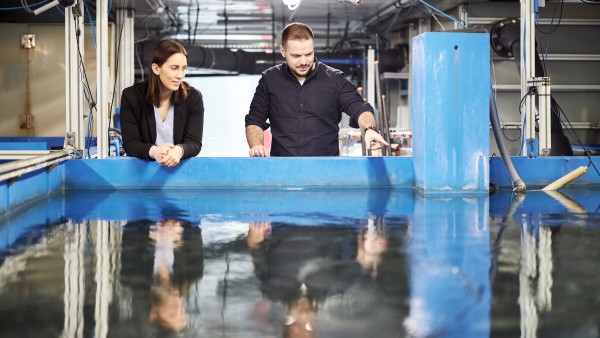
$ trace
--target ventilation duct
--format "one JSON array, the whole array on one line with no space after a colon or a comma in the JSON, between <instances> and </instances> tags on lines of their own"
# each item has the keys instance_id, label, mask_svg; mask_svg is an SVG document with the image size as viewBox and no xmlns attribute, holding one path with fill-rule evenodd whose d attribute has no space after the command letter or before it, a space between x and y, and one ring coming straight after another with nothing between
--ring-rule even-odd
<instances>
[{"instance_id":1,"label":"ventilation duct","mask_svg":"<svg viewBox=\"0 0 600 338\"><path fill-rule=\"evenodd\" d=\"M186 48L188 55L188 66L192 68L210 69L242 74L259 74L266 69L284 61L279 52L274 54L263 52L247 52L242 50L232 51L231 49L215 48L208 48L200 46L193 46L181 41L179 42ZM317 58L331 66L339 69L347 73L363 64L364 60L362 53L362 49L345 53L341 52L337 53L316 53ZM382 72L392 72L399 71L405 66L405 51L401 49L394 49L379 52L379 67ZM143 45L140 57L144 69L147 69L150 59L152 50L158 41L145 41Z\"/></svg>"}]
</instances>

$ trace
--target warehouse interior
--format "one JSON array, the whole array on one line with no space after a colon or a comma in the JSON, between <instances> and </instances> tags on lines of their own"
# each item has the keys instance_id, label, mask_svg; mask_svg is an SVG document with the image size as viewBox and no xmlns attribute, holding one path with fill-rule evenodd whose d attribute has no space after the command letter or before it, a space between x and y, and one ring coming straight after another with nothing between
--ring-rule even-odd
<instances>
[{"instance_id":1,"label":"warehouse interior","mask_svg":"<svg viewBox=\"0 0 600 338\"><path fill-rule=\"evenodd\" d=\"M600 0L220 0L5 0L0 3L0 322L2 337L516 337L599 337L600 204L600 144ZM284 61L279 52L282 28L294 20L312 26L317 60L342 70L366 101L374 106L379 130L392 146L377 152L366 152L361 133L342 118L339 131L340 156L249 157L243 122L263 70ZM205 107L203 144L200 154L173 167L124 155L119 122L122 89L147 78L150 49L164 38L176 39L187 48L189 68L185 80L202 92ZM447 72L426 65L428 58L452 54L438 65L461 65Z\"/></svg>"},{"instance_id":2,"label":"warehouse interior","mask_svg":"<svg viewBox=\"0 0 600 338\"><path fill-rule=\"evenodd\" d=\"M265 68L283 61L278 52L280 31L288 22L297 21L309 24L315 33L315 53L318 58L342 70L360 88L365 87L367 50L373 49L379 63L378 76L380 91L386 98L377 111L385 111L392 142L405 149L388 155L410 155L410 113L411 39L421 33L473 29L495 30L490 41L492 85L502 132L501 137L511 155L523 154L522 97L518 59L495 42L493 35L507 22L518 28L521 11L519 2L499 1L442 1L342 0L180 1L158 0L134 1L13 1L4 1L0 17L0 43L3 51L0 62L3 81L0 85L2 123L0 137L66 137L69 126L67 114L80 118L79 137L95 137L100 130L116 127L113 116L117 113L122 88L144 78L149 50L158 40L168 37L179 40L190 49L188 80L197 82L207 102L207 123L219 124L206 137L207 150L199 156L242 156L245 150L242 120L258 77ZM561 115L559 125L576 154L583 154L582 145L587 145L592 154L598 142L600 91L600 46L595 42L600 30L600 11L594 0L540 2L535 15L535 51L540 58L542 75L550 78L553 99ZM76 55L84 62L77 62L83 88L79 104L68 103L65 58L69 50L77 49ZM81 46L70 45L65 23L81 24ZM106 106L107 124L94 115L99 111L89 106L98 102L100 97ZM104 53L99 53L97 40L103 21L106 27ZM356 138L355 132L341 125L340 140ZM97 74L102 74L105 94L98 98ZM98 72L97 55L104 55L105 72ZM227 107L230 97L238 97L239 106ZM233 140L234 147L208 146ZM491 141L490 154L498 154L497 142ZM106 16L97 16L99 8L105 8ZM118 155L114 148L106 154ZM66 21L72 11L75 15Z\"/></svg>"}]
</instances>

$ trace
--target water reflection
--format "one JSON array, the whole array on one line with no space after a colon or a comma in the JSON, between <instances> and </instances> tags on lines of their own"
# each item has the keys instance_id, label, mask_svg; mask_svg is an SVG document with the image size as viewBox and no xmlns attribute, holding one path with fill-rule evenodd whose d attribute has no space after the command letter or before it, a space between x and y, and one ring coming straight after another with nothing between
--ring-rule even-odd
<instances>
[{"instance_id":1,"label":"water reflection","mask_svg":"<svg viewBox=\"0 0 600 338\"><path fill-rule=\"evenodd\" d=\"M597 300L585 305L580 304L575 305L572 297L584 290L599 290L596 286L588 285L587 269L579 265L587 261L594 260L588 255L597 255L595 250L590 250L598 234L598 219L594 215L594 209L600 200L598 194L586 192L569 196L557 191L545 192L538 191L520 195L501 195L493 197L503 202L508 201L504 213L500 214L499 202L492 211L492 219L496 218L495 227L497 229L493 243L492 278L496 294L509 294L511 289L517 291L516 304L519 310L519 331L521 337L554 336L577 336L588 337L597 336L600 329L597 324L589 325L587 320L595 316L585 310L598 308ZM504 322L510 317L508 309L516 307L512 299L502 299L496 296L494 312L498 322ZM494 331L497 334L506 334L507 328L497 326ZM506 278L515 278L509 276L517 276L517 283L507 283ZM582 233L593 237L588 240L581 240ZM581 301L586 302L587 296L583 292ZM579 246L567 248L565 244ZM560 238L557 245L555 238ZM555 271L558 264L560 271Z\"/></svg>"},{"instance_id":2,"label":"water reflection","mask_svg":"<svg viewBox=\"0 0 600 338\"><path fill-rule=\"evenodd\" d=\"M492 196L433 197L414 196L409 192L343 192L263 192L269 203L256 203L256 192L147 193L151 204L143 205L138 193L74 194L74 198L41 204L0 219L2 251L0 270L0 325L3 337L152 337L156 336L197 337L401 337L572 336L595 337L600 330L597 319L600 259L596 241L600 240L599 195L531 192L520 196L500 192ZM89 208L89 213L77 208L74 200ZM124 211L116 208L124 205L136 207ZM158 207L163 200L168 209ZM25 223L29 232L19 229Z\"/></svg>"},{"instance_id":3,"label":"water reflection","mask_svg":"<svg viewBox=\"0 0 600 338\"><path fill-rule=\"evenodd\" d=\"M484 337L489 336L490 314L489 250L489 230L488 197L421 197L417 199L412 222L408 254L410 261L410 314L404 322L411 336L420 337Z\"/></svg>"},{"instance_id":4,"label":"water reflection","mask_svg":"<svg viewBox=\"0 0 600 338\"><path fill-rule=\"evenodd\" d=\"M285 317L281 318L283 334L289 337L313 336L316 330L315 323L319 303L323 303L327 297L343 294L358 276L360 272L351 252L353 229L341 227L304 227L291 224L271 224L267 222L250 222L247 241L254 265L254 271L261 283L260 287L264 298L286 305Z\"/></svg>"},{"instance_id":5,"label":"water reflection","mask_svg":"<svg viewBox=\"0 0 600 338\"><path fill-rule=\"evenodd\" d=\"M363 269L369 271L372 278L377 278L378 268L381 263L382 255L388 248L389 241L387 236L383 218L380 217L376 219L369 219L367 225L359 232L357 242L357 261Z\"/></svg>"},{"instance_id":6,"label":"water reflection","mask_svg":"<svg viewBox=\"0 0 600 338\"><path fill-rule=\"evenodd\" d=\"M406 314L404 303L407 294L406 278L403 259L393 252L388 253L388 240L383 217L368 216L367 220L360 220L356 226L349 224L333 224L315 227L283 223L259 222L250 222L246 240L253 261L255 274L260 281L260 288L264 299L257 303L255 314L264 317L279 313L282 336L288 337L300 337L348 335L352 336L400 334L403 330L401 323L393 316ZM271 329L266 318L258 318L257 322L265 324L261 331L279 337L277 327ZM382 276L378 276L379 267L386 259L386 254L393 269L384 269ZM375 323L368 318L375 318L375 313L379 314ZM277 304L283 305L283 311L278 311ZM393 285L388 284L393 280Z\"/></svg>"},{"instance_id":7,"label":"water reflection","mask_svg":"<svg viewBox=\"0 0 600 338\"><path fill-rule=\"evenodd\" d=\"M180 332L187 326L187 298L191 286L203 278L204 252L200 226L176 219L165 219L157 222L146 220L126 223L122 228L123 234L120 280L124 287L131 291L131 312L122 314L117 326L111 326L110 336L126 336L135 332L153 332L152 327L171 332ZM151 324L149 328L144 322Z\"/></svg>"}]
</instances>

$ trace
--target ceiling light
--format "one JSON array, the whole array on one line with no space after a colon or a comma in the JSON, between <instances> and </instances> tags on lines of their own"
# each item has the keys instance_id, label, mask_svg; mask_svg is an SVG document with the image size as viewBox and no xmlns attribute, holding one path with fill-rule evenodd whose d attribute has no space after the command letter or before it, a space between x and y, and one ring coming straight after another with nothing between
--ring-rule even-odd
<instances>
[{"instance_id":1,"label":"ceiling light","mask_svg":"<svg viewBox=\"0 0 600 338\"><path fill-rule=\"evenodd\" d=\"M289 10L295 10L299 5L301 1L302 0L283 0L283 4L288 6Z\"/></svg>"}]
</instances>

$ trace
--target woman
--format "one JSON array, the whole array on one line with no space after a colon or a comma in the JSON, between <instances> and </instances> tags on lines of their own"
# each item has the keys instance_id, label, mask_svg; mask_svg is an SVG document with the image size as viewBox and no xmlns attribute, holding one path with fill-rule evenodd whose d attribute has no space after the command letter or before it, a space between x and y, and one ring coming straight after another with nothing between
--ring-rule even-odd
<instances>
[{"instance_id":1,"label":"woman","mask_svg":"<svg viewBox=\"0 0 600 338\"><path fill-rule=\"evenodd\" d=\"M170 40L163 40L157 44L152 53L148 79L123 90L121 101L121 124L124 149L127 155L147 160L156 160L160 165L170 167L176 166L180 160L198 155L201 150L204 118L204 108L202 96L200 92L183 81L187 68L187 53L184 47L176 41Z\"/></svg>"}]
</instances>

